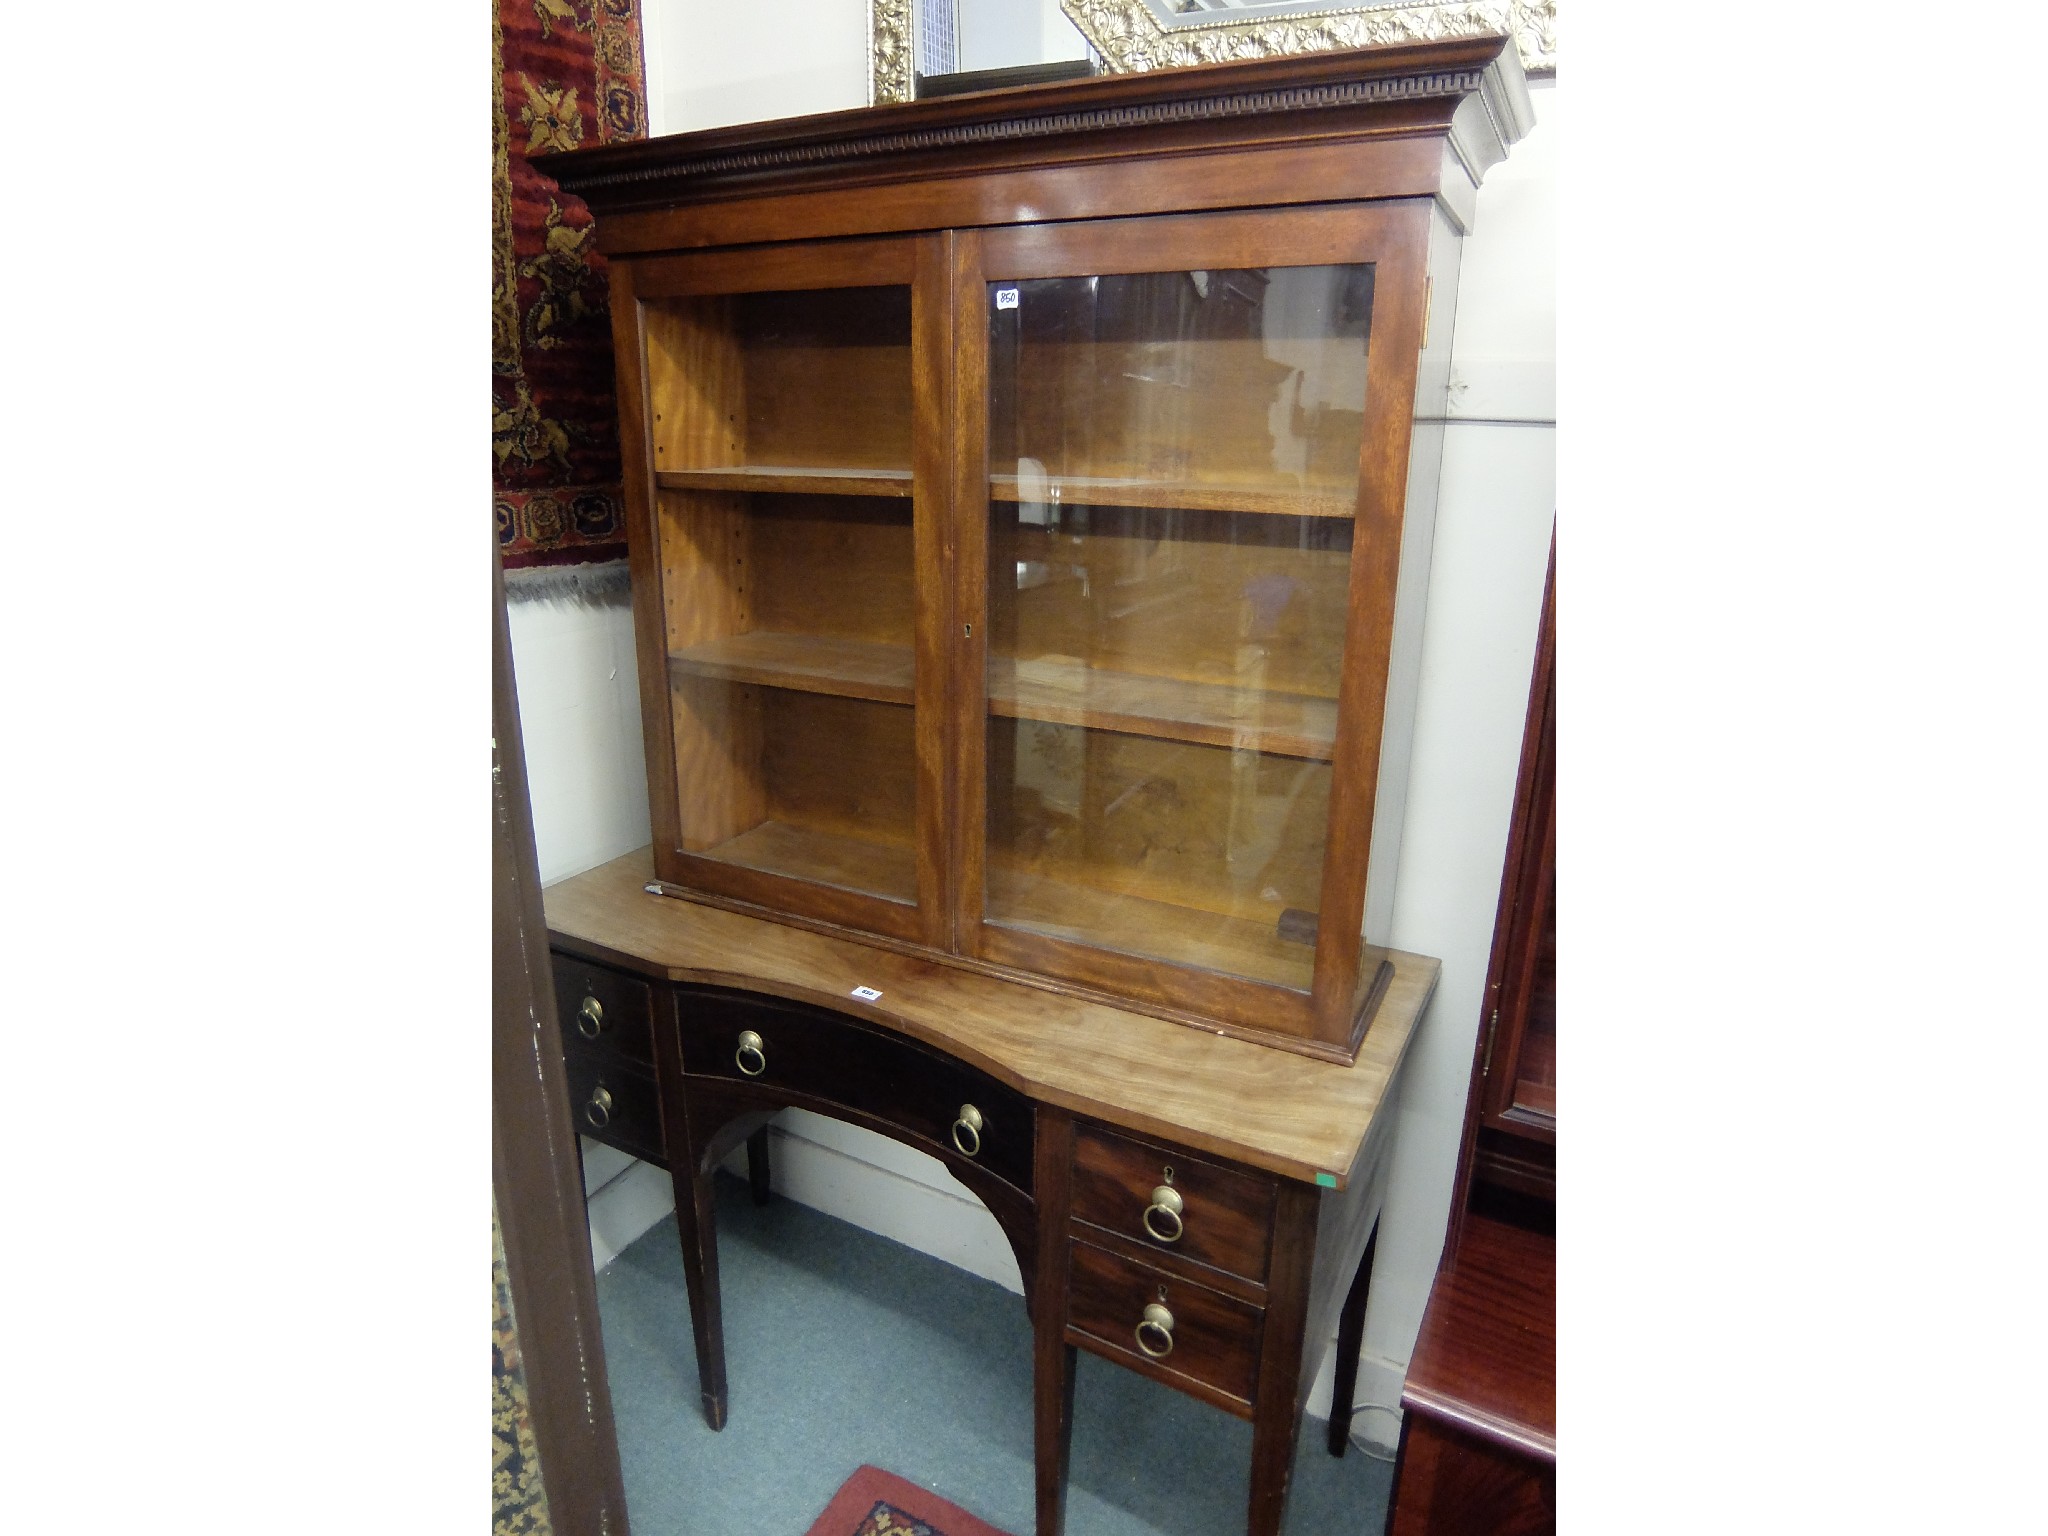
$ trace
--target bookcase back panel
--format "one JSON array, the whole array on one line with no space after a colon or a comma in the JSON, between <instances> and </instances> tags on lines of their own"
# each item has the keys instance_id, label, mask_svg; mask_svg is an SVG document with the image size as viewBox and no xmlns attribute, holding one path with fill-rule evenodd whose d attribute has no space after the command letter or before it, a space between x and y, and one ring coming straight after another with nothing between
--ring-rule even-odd
<instances>
[{"instance_id":1,"label":"bookcase back panel","mask_svg":"<svg viewBox=\"0 0 2048 1536\"><path fill-rule=\"evenodd\" d=\"M741 467L910 471L912 430L911 295L907 285L681 297L651 301L643 306L654 458L657 474Z\"/></svg>"}]
</instances>

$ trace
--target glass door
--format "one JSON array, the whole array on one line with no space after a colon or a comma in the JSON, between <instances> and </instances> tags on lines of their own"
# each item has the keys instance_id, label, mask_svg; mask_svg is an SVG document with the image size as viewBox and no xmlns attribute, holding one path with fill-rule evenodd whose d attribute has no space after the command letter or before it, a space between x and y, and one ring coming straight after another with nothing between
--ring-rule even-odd
<instances>
[{"instance_id":1,"label":"glass door","mask_svg":"<svg viewBox=\"0 0 2048 1536\"><path fill-rule=\"evenodd\" d=\"M1224 215L988 236L978 307L987 347L986 516L978 953L1163 1003L1195 1006L1259 1026L1307 1033L1326 906L1340 699L1344 685L1376 278L1369 237L1342 221L1300 257L1287 229L1301 218ZM1357 967L1357 907L1333 916L1348 927L1350 964Z\"/></svg>"},{"instance_id":2,"label":"glass door","mask_svg":"<svg viewBox=\"0 0 2048 1536\"><path fill-rule=\"evenodd\" d=\"M797 247L739 257L672 258L637 272L672 777L664 808L672 817L669 863L680 883L800 914L930 942L941 903L931 885L937 862L921 855L921 816L936 818L938 787L920 776L918 633L925 614L918 579L920 541L933 538L934 511L919 477L920 413L912 363L926 327L918 292L916 242L875 242L817 252Z\"/></svg>"}]
</instances>

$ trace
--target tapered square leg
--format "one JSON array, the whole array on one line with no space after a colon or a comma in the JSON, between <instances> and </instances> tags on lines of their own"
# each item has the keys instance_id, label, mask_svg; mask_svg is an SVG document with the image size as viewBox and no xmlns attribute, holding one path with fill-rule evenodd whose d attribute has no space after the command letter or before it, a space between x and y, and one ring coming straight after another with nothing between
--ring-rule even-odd
<instances>
[{"instance_id":1,"label":"tapered square leg","mask_svg":"<svg viewBox=\"0 0 2048 1536\"><path fill-rule=\"evenodd\" d=\"M1336 1347L1335 1370L1327 1444L1330 1455L1342 1458L1349 1443L1349 1432L1354 1406L1357 1370L1377 1241L1377 1216L1340 1314Z\"/></svg>"},{"instance_id":2,"label":"tapered square leg","mask_svg":"<svg viewBox=\"0 0 2048 1536\"><path fill-rule=\"evenodd\" d=\"M689 1298L703 1406L707 1423L714 1430L723 1429L727 1416L727 1386L722 1327L713 1182L709 1173L691 1177L686 1173L674 1179L678 1231Z\"/></svg>"},{"instance_id":3,"label":"tapered square leg","mask_svg":"<svg viewBox=\"0 0 2048 1536\"><path fill-rule=\"evenodd\" d=\"M1063 1111L1040 1105L1037 1116L1034 1180L1038 1219L1032 1304L1034 1347L1034 1441L1036 1492L1036 1536L1062 1536L1072 1428L1076 1350L1066 1342L1069 1217L1074 1134L1072 1119Z\"/></svg>"},{"instance_id":4,"label":"tapered square leg","mask_svg":"<svg viewBox=\"0 0 2048 1536\"><path fill-rule=\"evenodd\" d=\"M749 1136L746 1143L748 1173L753 1202L758 1207L768 1205L772 1196L768 1128L764 1125Z\"/></svg>"},{"instance_id":5,"label":"tapered square leg","mask_svg":"<svg viewBox=\"0 0 2048 1536\"><path fill-rule=\"evenodd\" d=\"M1071 1439L1076 1352L1075 1347L1061 1343L1039 1353L1035 1369L1034 1389L1036 1466L1036 1536L1062 1536Z\"/></svg>"}]
</instances>

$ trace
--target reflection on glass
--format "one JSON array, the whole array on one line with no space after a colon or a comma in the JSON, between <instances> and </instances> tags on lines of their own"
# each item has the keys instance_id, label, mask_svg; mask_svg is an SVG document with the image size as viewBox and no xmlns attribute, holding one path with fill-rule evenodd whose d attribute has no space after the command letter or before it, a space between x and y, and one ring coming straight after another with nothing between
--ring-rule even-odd
<instances>
[{"instance_id":1,"label":"reflection on glass","mask_svg":"<svg viewBox=\"0 0 2048 1536\"><path fill-rule=\"evenodd\" d=\"M647 305L648 363L682 849L706 858L905 902L914 901L913 516L910 476L910 302L907 288L696 297Z\"/></svg>"},{"instance_id":2,"label":"reflection on glass","mask_svg":"<svg viewBox=\"0 0 2048 1536\"><path fill-rule=\"evenodd\" d=\"M1310 985L1324 851L1364 400L1371 269L1366 265L1045 279L992 285L987 917L991 922L1303 990Z\"/></svg>"}]
</instances>

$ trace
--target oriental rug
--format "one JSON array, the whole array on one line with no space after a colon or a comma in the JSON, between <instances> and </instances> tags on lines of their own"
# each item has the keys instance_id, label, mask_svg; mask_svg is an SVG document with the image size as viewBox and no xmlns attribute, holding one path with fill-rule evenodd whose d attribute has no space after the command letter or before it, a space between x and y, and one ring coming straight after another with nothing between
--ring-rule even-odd
<instances>
[{"instance_id":1,"label":"oriental rug","mask_svg":"<svg viewBox=\"0 0 2048 1536\"><path fill-rule=\"evenodd\" d=\"M492 1438L493 1536L553 1536L532 1421L531 1406L513 1314L509 1278L494 1197L492 1208L493 1267L492 1364Z\"/></svg>"},{"instance_id":2,"label":"oriental rug","mask_svg":"<svg viewBox=\"0 0 2048 1536\"><path fill-rule=\"evenodd\" d=\"M1007 1536L1003 1532L914 1483L873 1466L863 1465L845 1482L806 1536Z\"/></svg>"},{"instance_id":3,"label":"oriental rug","mask_svg":"<svg viewBox=\"0 0 2048 1536\"><path fill-rule=\"evenodd\" d=\"M495 517L498 546L507 574L622 560L626 549L605 263L595 248L592 218L581 200L564 194L528 162L531 155L645 137L646 116L639 0L495 0L493 36L492 419Z\"/></svg>"}]
</instances>

